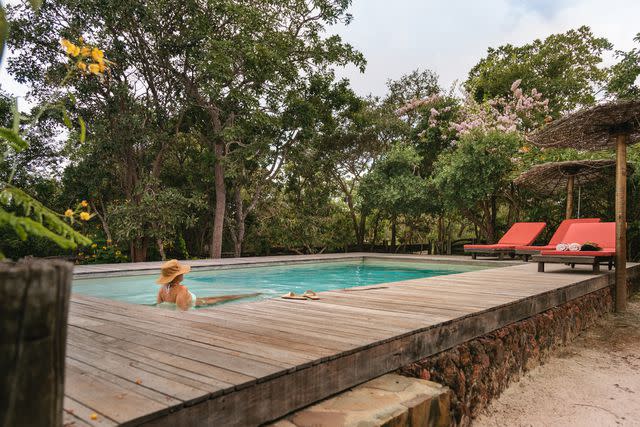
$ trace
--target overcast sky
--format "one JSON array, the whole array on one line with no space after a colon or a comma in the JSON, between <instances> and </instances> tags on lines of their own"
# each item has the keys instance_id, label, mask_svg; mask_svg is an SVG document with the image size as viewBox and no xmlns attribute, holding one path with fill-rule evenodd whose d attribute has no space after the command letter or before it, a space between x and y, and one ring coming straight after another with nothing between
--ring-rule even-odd
<instances>
[{"instance_id":1,"label":"overcast sky","mask_svg":"<svg viewBox=\"0 0 640 427\"><path fill-rule=\"evenodd\" d=\"M468 70L484 56L487 48L509 43L518 45L584 25L590 26L596 36L603 36L611 41L616 49L627 50L632 48L634 35L640 32L640 0L490 0L354 0L350 13L355 17L349 26L331 28L364 54L368 62L364 75L354 68L339 70L339 76L348 77L359 94L384 95L386 79L394 79L417 68L435 70L440 76L442 85L447 87L455 80L464 80ZM2 69L0 73L0 87L17 95L24 95L26 88L18 86Z\"/></svg>"},{"instance_id":2,"label":"overcast sky","mask_svg":"<svg viewBox=\"0 0 640 427\"><path fill-rule=\"evenodd\" d=\"M633 37L640 32L640 0L634 0L456 0L354 0L351 12L354 18L349 26L337 29L339 34L364 54L368 63L364 75L354 68L340 71L340 75L348 77L359 94L384 95L386 79L395 79L417 68L435 70L440 76L442 85L447 87L456 80L464 80L470 68L484 56L488 47L495 47L509 43L518 45L584 25L589 25L596 36L605 37L619 50L629 50L634 46Z\"/></svg>"}]
</instances>

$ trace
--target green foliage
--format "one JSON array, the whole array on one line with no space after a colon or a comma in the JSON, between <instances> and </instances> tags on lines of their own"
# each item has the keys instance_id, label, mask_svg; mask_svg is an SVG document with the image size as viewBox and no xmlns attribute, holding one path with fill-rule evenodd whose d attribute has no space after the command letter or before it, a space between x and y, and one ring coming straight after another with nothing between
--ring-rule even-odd
<instances>
[{"instance_id":1,"label":"green foliage","mask_svg":"<svg viewBox=\"0 0 640 427\"><path fill-rule=\"evenodd\" d=\"M147 182L146 185L141 185L133 195L133 199L117 202L110 205L109 214L114 235L116 241L127 242L136 239L148 238L154 240L173 240L181 227L188 227L196 221L192 210L200 204L198 199L184 197L176 188L161 188L157 183Z\"/></svg>"},{"instance_id":2,"label":"green foliage","mask_svg":"<svg viewBox=\"0 0 640 427\"><path fill-rule=\"evenodd\" d=\"M470 71L465 87L479 102L495 98L508 96L511 83L522 78L522 90L529 91L535 88L550 100L549 105L553 117L557 117L580 106L590 105L595 102L594 88L600 88L606 84L607 72L601 65L604 53L613 47L605 38L594 37L589 27L584 26L559 34L554 34L543 40L537 39L530 43L522 46L504 45L497 48L489 48L487 56L479 61Z\"/></svg>"},{"instance_id":3,"label":"green foliage","mask_svg":"<svg viewBox=\"0 0 640 427\"><path fill-rule=\"evenodd\" d=\"M94 243L77 254L77 262L80 264L116 263L129 262L129 258L115 245Z\"/></svg>"},{"instance_id":4,"label":"green foliage","mask_svg":"<svg viewBox=\"0 0 640 427\"><path fill-rule=\"evenodd\" d=\"M512 159L516 154L521 142L520 137L514 133L503 133L496 131L484 134L478 132L463 136L453 151L446 152L439 156L433 181L449 206L467 209L473 209L481 202L497 194L510 183L515 166Z\"/></svg>"},{"instance_id":5,"label":"green foliage","mask_svg":"<svg viewBox=\"0 0 640 427\"><path fill-rule=\"evenodd\" d=\"M396 144L376 162L370 173L365 176L360 187L360 194L369 210L377 209L385 213L388 217L393 218L402 215L420 215L429 209L429 195L427 181L418 175L419 166L422 159L413 147L406 144Z\"/></svg>"},{"instance_id":6,"label":"green foliage","mask_svg":"<svg viewBox=\"0 0 640 427\"><path fill-rule=\"evenodd\" d=\"M43 205L21 190L11 186L6 186L0 193L0 203L12 212L0 207L0 226L9 225L21 239L25 241L28 236L37 236L46 238L54 242L63 249L73 249L79 244L85 245L91 243L90 239L77 232L68 224L63 221L60 216Z\"/></svg>"},{"instance_id":7,"label":"green foliage","mask_svg":"<svg viewBox=\"0 0 640 427\"><path fill-rule=\"evenodd\" d=\"M463 216L481 228L487 239L492 240L495 232L496 206L499 197L505 193L511 182L516 166L513 160L522 142L521 137L515 133L506 133L494 131L487 133L473 132L462 137L455 148L440 155L436 163L433 183L440 194L444 203L449 209L461 212Z\"/></svg>"},{"instance_id":8,"label":"green foliage","mask_svg":"<svg viewBox=\"0 0 640 427\"><path fill-rule=\"evenodd\" d=\"M640 75L640 48L632 48L629 52L617 51L616 55L619 61L611 67L611 77L607 89L609 93L620 99L640 99L640 83L637 82ZM640 33L639 32L633 40L640 44Z\"/></svg>"},{"instance_id":9,"label":"green foliage","mask_svg":"<svg viewBox=\"0 0 640 427\"><path fill-rule=\"evenodd\" d=\"M6 13L4 8L2 4L0 4L0 65L2 62L8 31L8 22L6 18Z\"/></svg>"}]
</instances>

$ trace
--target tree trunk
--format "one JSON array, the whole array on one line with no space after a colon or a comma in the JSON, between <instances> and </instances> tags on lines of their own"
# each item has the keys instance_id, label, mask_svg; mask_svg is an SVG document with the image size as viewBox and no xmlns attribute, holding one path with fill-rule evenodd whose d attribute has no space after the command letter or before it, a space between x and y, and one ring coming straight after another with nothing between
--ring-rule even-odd
<instances>
[{"instance_id":1,"label":"tree trunk","mask_svg":"<svg viewBox=\"0 0 640 427\"><path fill-rule=\"evenodd\" d=\"M365 212L361 212L360 218L359 229L359 234L357 235L358 241L357 240L358 248L361 251L365 250L364 249L364 244L366 228L366 220L367 214L366 216Z\"/></svg>"},{"instance_id":2,"label":"tree trunk","mask_svg":"<svg viewBox=\"0 0 640 427\"><path fill-rule=\"evenodd\" d=\"M380 216L380 212L377 212L374 220L373 229L373 234L371 243L372 249L374 248L377 242Z\"/></svg>"},{"instance_id":3,"label":"tree trunk","mask_svg":"<svg viewBox=\"0 0 640 427\"><path fill-rule=\"evenodd\" d=\"M222 244L226 203L226 189L224 179L224 167L223 163L224 145L218 142L215 146L215 152L216 156L214 168L215 192L215 202L214 223L210 253L211 258L221 258L222 250Z\"/></svg>"},{"instance_id":4,"label":"tree trunk","mask_svg":"<svg viewBox=\"0 0 640 427\"><path fill-rule=\"evenodd\" d=\"M244 206L242 198L242 194L240 186L236 186L234 191L235 213L235 217L236 225L234 233L235 234L234 241L234 257L241 257L242 253L242 246L245 233L245 219Z\"/></svg>"},{"instance_id":5,"label":"tree trunk","mask_svg":"<svg viewBox=\"0 0 640 427\"><path fill-rule=\"evenodd\" d=\"M101 203L103 213L101 214L99 210L97 209L97 205L93 204L92 208L96 215L99 219L101 223L107 242L110 243L112 242L112 237L109 226L108 227L106 211L104 208L104 204L100 198L100 205Z\"/></svg>"},{"instance_id":6,"label":"tree trunk","mask_svg":"<svg viewBox=\"0 0 640 427\"><path fill-rule=\"evenodd\" d=\"M131 242L131 258L133 262L142 262L146 261L148 248L148 243L146 238L138 238Z\"/></svg>"},{"instance_id":7,"label":"tree trunk","mask_svg":"<svg viewBox=\"0 0 640 427\"><path fill-rule=\"evenodd\" d=\"M394 251L395 251L396 245L396 235L397 229L396 218L393 218L392 220L391 231L391 250Z\"/></svg>"},{"instance_id":8,"label":"tree trunk","mask_svg":"<svg viewBox=\"0 0 640 427\"><path fill-rule=\"evenodd\" d=\"M497 219L497 198L494 194L491 198L491 207L490 211L491 215L490 222L490 226L487 238L488 238L491 243L495 243L495 234Z\"/></svg>"},{"instance_id":9,"label":"tree trunk","mask_svg":"<svg viewBox=\"0 0 640 427\"><path fill-rule=\"evenodd\" d=\"M164 245L162 239L157 239L156 242L158 250L160 254L161 258L162 261L166 261L166 254L164 249Z\"/></svg>"},{"instance_id":10,"label":"tree trunk","mask_svg":"<svg viewBox=\"0 0 640 427\"><path fill-rule=\"evenodd\" d=\"M17 263L0 263L0 299L3 305L0 314L0 426L62 426L64 387L65 355L68 311L73 265L62 261L24 260Z\"/></svg>"}]
</instances>

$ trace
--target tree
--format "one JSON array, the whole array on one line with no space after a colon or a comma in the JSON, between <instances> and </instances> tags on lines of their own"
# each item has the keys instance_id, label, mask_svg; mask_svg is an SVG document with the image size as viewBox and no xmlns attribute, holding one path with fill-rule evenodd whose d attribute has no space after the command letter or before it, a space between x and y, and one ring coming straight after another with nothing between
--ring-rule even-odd
<instances>
[{"instance_id":1,"label":"tree","mask_svg":"<svg viewBox=\"0 0 640 427\"><path fill-rule=\"evenodd\" d=\"M130 199L111 204L108 213L111 219L114 236L117 240L131 241L136 240L147 240L155 242L162 260L166 260L165 247L165 241L173 241L179 229L184 226L188 226L194 223L193 208L199 204L198 200L187 198L174 188L162 188L157 185L142 182L134 193L135 203Z\"/></svg>"},{"instance_id":2,"label":"tree","mask_svg":"<svg viewBox=\"0 0 640 427\"><path fill-rule=\"evenodd\" d=\"M226 178L230 152L247 142L238 138L240 128L257 114L280 113L286 104L285 99L290 90L304 85L312 75L327 73L327 69L331 64L344 65L351 62L362 67L364 63L363 57L337 36L323 37L324 25L349 21L351 17L345 12L351 1L318 0L311 3L303 0L270 1L243 3L224 1L204 3L196 1L167 3L158 6L160 16L171 16L170 22L163 22L162 26L172 28L160 48L149 47L163 67L169 71L176 85L183 88L186 102L197 108L197 128L215 156L213 168L215 184L215 210L211 249L211 257L220 257L226 206Z\"/></svg>"},{"instance_id":3,"label":"tree","mask_svg":"<svg viewBox=\"0 0 640 427\"><path fill-rule=\"evenodd\" d=\"M601 67L604 53L613 47L605 38L595 37L588 26L582 27L559 34L554 34L543 40L537 39L530 43L522 46L504 45L497 48L489 48L487 56L479 61L470 71L464 86L478 102L509 95L511 84L517 80L522 80L523 89L529 91L535 88L549 98L550 114L555 118L578 107L592 104L596 101L595 95L607 82L607 70Z\"/></svg>"},{"instance_id":4,"label":"tree","mask_svg":"<svg viewBox=\"0 0 640 427\"><path fill-rule=\"evenodd\" d=\"M421 158L412 146L405 144L396 144L376 162L371 170L364 178L360 187L360 191L368 210L378 209L391 220L392 228L391 246L395 248L396 240L396 230L398 217L405 217L418 216L429 210L429 191L426 180L418 174Z\"/></svg>"},{"instance_id":5,"label":"tree","mask_svg":"<svg viewBox=\"0 0 640 427\"><path fill-rule=\"evenodd\" d=\"M505 192L511 182L513 172L516 168L514 160L523 141L516 132L507 133L498 131L482 132L477 130L463 136L453 150L443 152L436 161L433 182L448 208L458 211L467 219L479 228L483 236L491 243L495 241L496 233L496 222L498 210L498 202L505 196Z\"/></svg>"},{"instance_id":6,"label":"tree","mask_svg":"<svg viewBox=\"0 0 640 427\"><path fill-rule=\"evenodd\" d=\"M617 50L616 55L619 61L611 67L611 78L607 87L608 93L620 99L636 99L640 98L640 48L634 48L627 52ZM640 43L640 33L639 32L633 40Z\"/></svg>"}]
</instances>

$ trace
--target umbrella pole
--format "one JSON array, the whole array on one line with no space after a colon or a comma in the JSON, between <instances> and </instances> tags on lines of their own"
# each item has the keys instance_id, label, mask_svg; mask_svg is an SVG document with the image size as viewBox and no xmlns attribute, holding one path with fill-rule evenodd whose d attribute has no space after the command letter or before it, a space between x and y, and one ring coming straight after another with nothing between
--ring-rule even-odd
<instances>
[{"instance_id":1,"label":"umbrella pole","mask_svg":"<svg viewBox=\"0 0 640 427\"><path fill-rule=\"evenodd\" d=\"M615 272L616 282L615 307L617 312L625 312L627 302L626 263L626 182L627 168L626 153L627 149L628 135L625 134L616 136L616 189L615 208L616 230L616 268Z\"/></svg>"},{"instance_id":2,"label":"umbrella pole","mask_svg":"<svg viewBox=\"0 0 640 427\"><path fill-rule=\"evenodd\" d=\"M572 219L574 200L574 186L575 176L572 175L568 177L567 184L567 193L566 208L566 212L565 219Z\"/></svg>"}]
</instances>

